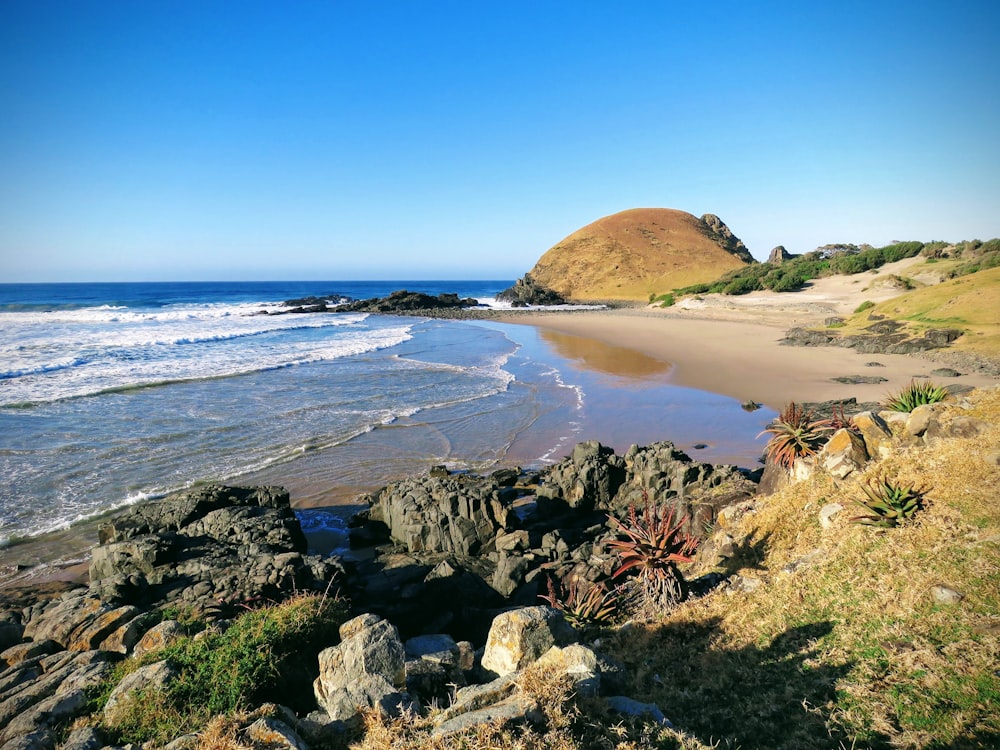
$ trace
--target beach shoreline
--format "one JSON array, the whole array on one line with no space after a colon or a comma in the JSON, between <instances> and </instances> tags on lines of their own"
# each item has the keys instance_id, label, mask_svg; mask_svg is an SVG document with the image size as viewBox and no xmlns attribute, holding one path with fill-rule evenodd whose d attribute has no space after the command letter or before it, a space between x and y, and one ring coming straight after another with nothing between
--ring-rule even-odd
<instances>
[{"instance_id":1,"label":"beach shoreline","mask_svg":"<svg viewBox=\"0 0 1000 750\"><path fill-rule=\"evenodd\" d=\"M708 391L743 401L752 400L779 411L789 402L817 402L856 398L858 402L877 402L908 384L913 378L931 378L940 383L986 388L999 382L996 378L976 373L965 373L956 378L939 378L931 373L943 367L940 361L916 354L863 354L847 348L790 346L780 343L790 325L810 322L808 318L778 325L774 319L748 314L738 321L733 313L714 317L701 314L686 314L665 309L634 306L572 312L514 311L496 316L497 320L596 340L641 353L673 365L668 377L673 384ZM885 378L885 383L840 383L834 377L866 376Z\"/></svg>"}]
</instances>

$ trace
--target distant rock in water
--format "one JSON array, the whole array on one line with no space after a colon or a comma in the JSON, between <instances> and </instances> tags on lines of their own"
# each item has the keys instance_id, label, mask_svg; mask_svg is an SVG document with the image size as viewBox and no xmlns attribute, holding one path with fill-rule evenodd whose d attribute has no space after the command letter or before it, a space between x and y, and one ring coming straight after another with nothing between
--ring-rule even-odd
<instances>
[{"instance_id":1,"label":"distant rock in water","mask_svg":"<svg viewBox=\"0 0 1000 750\"><path fill-rule=\"evenodd\" d=\"M497 294L497 300L508 302L514 307L560 305L567 302L558 292L537 283L529 274L525 274L522 278L517 280L513 286Z\"/></svg>"},{"instance_id":2,"label":"distant rock in water","mask_svg":"<svg viewBox=\"0 0 1000 750\"><path fill-rule=\"evenodd\" d=\"M375 298L356 301L337 306L336 312L365 312L388 313L468 307L475 307L479 305L478 299L470 298L459 298L457 294L451 293L443 293L436 296L404 290L398 290L383 298Z\"/></svg>"},{"instance_id":3,"label":"distant rock in water","mask_svg":"<svg viewBox=\"0 0 1000 750\"><path fill-rule=\"evenodd\" d=\"M530 277L538 285L552 290L568 300L630 300L647 302L651 294L662 294L676 288L715 280L725 273L754 262L748 250L718 216L706 214L700 218L683 211L661 208L641 208L623 211L600 219L574 232L544 253L530 271Z\"/></svg>"},{"instance_id":4,"label":"distant rock in water","mask_svg":"<svg viewBox=\"0 0 1000 750\"><path fill-rule=\"evenodd\" d=\"M436 296L404 290L397 290L386 297L357 300L339 296L339 301L321 297L311 297L285 301L284 306L288 308L269 314L341 312L403 313L407 312L475 307L479 305L478 299L470 298L461 298L455 293L443 293Z\"/></svg>"}]
</instances>

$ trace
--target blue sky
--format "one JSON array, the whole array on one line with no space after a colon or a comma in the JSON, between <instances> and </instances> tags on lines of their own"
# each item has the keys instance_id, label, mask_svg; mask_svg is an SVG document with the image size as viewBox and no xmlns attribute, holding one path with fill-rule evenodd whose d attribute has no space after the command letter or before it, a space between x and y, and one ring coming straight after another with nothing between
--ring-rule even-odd
<instances>
[{"instance_id":1,"label":"blue sky","mask_svg":"<svg viewBox=\"0 0 1000 750\"><path fill-rule=\"evenodd\" d=\"M212 279L512 278L525 272L546 249L582 225L628 207L659 206L719 215L760 259L778 244L800 253L827 243L986 238L1000 235L1000 2L731 3L447 2L61 2L6 0L0 4L0 281Z\"/></svg>"}]
</instances>

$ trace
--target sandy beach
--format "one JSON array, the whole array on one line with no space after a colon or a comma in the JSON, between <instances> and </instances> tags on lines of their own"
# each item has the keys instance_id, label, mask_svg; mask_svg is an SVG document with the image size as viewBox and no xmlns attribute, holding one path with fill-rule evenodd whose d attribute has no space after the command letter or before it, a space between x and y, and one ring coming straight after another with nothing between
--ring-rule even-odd
<instances>
[{"instance_id":1,"label":"sandy beach","mask_svg":"<svg viewBox=\"0 0 1000 750\"><path fill-rule=\"evenodd\" d=\"M860 290L854 277L835 277L814 282L806 291L790 294L760 293L737 298L711 294L700 300L686 300L672 308L639 307L564 313L510 312L504 322L528 325L630 349L672 365L668 378L674 383L726 395L743 401L754 400L779 411L788 401L813 402L857 397L858 401L879 401L917 377L931 377L937 383L983 387L997 384L997 378L968 372L957 378L932 377L931 372L945 366L941 361L918 355L861 354L849 348L784 346L779 343L788 328L798 325L822 326L827 317L849 314L863 299L888 299L900 292L887 288L878 293ZM843 384L833 379L846 376L879 376L887 381L873 384ZM888 265L882 273L894 273L897 269Z\"/></svg>"}]
</instances>

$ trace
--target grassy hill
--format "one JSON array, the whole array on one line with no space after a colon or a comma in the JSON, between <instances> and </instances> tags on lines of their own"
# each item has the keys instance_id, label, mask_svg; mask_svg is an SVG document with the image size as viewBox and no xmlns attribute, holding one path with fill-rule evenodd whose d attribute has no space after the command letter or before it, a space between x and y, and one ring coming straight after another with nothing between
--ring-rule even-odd
<instances>
[{"instance_id":1,"label":"grassy hill","mask_svg":"<svg viewBox=\"0 0 1000 750\"><path fill-rule=\"evenodd\" d=\"M753 260L741 243L714 217L706 216L701 219L682 211L662 208L641 208L624 211L602 218L574 232L545 253L530 272L535 281L558 292L568 298L579 300L605 299L646 301L657 291L714 280L727 271L744 266Z\"/></svg>"},{"instance_id":2,"label":"grassy hill","mask_svg":"<svg viewBox=\"0 0 1000 750\"><path fill-rule=\"evenodd\" d=\"M960 328L966 333L949 348L1000 359L1000 268L992 268L913 290L892 299L877 304L852 316L843 330L847 333L859 331L870 324L869 316L873 314L907 322L913 329L940 328ZM913 272L927 271L918 267Z\"/></svg>"}]
</instances>

